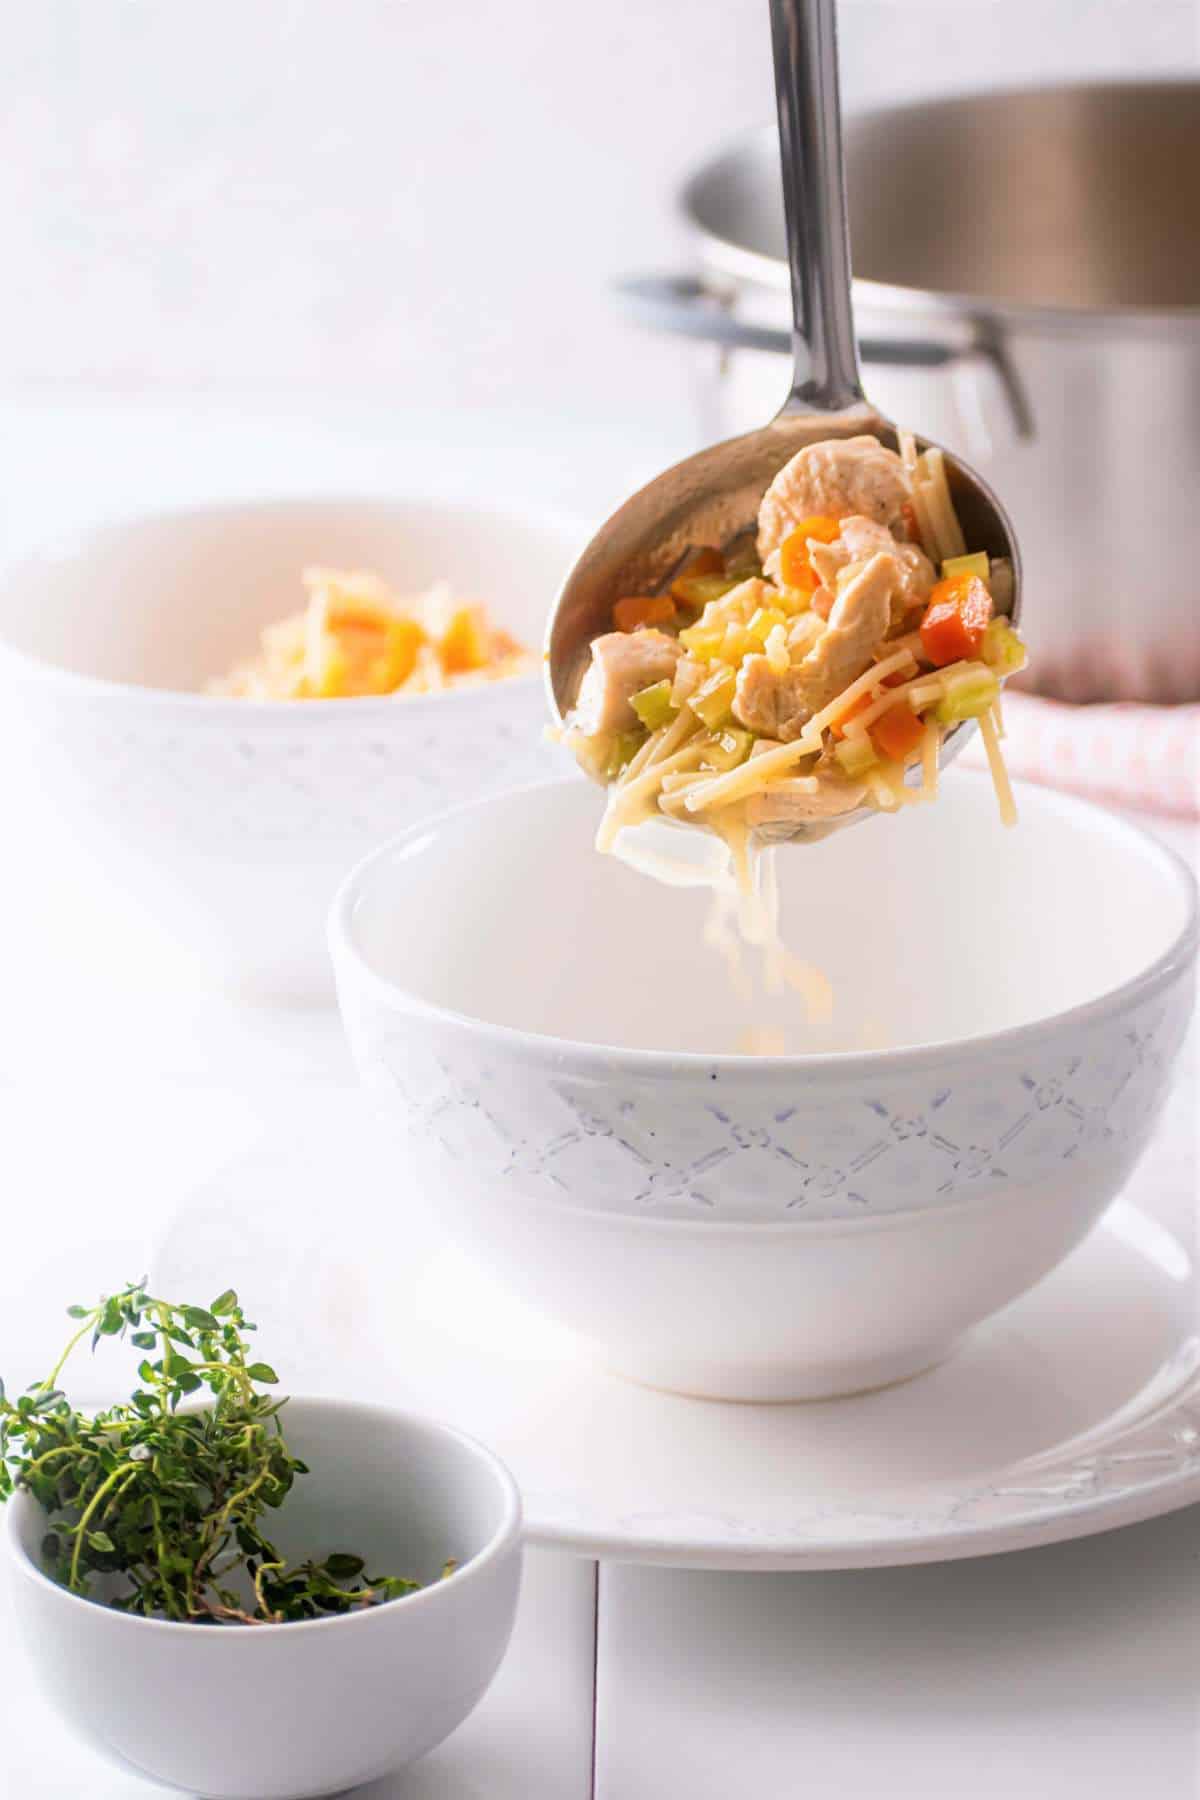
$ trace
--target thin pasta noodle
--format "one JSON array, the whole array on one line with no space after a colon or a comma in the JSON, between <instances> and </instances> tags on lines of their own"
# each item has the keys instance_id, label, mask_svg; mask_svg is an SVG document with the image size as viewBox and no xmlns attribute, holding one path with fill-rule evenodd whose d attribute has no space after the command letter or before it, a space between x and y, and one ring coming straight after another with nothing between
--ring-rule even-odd
<instances>
[{"instance_id":1,"label":"thin pasta noodle","mask_svg":"<svg viewBox=\"0 0 1200 1800\"><path fill-rule=\"evenodd\" d=\"M648 800L652 804L656 790L661 786L662 776L670 770L698 764L703 754L703 745L689 744L657 765L646 770L633 780L614 787L597 835L597 848L603 852L611 849L620 831L638 821Z\"/></svg>"},{"instance_id":2,"label":"thin pasta noodle","mask_svg":"<svg viewBox=\"0 0 1200 1800\"><path fill-rule=\"evenodd\" d=\"M636 777L648 765L652 758L661 734L656 732L650 735L635 754L623 772L622 779L625 783Z\"/></svg>"},{"instance_id":3,"label":"thin pasta noodle","mask_svg":"<svg viewBox=\"0 0 1200 1800\"><path fill-rule=\"evenodd\" d=\"M794 956L785 945L779 931L779 902L776 851L763 851L763 896L769 927L765 948L764 967L768 993L781 994L787 986L799 993L809 1025L827 1025L832 1021L834 999L832 985L824 972Z\"/></svg>"},{"instance_id":4,"label":"thin pasta noodle","mask_svg":"<svg viewBox=\"0 0 1200 1800\"><path fill-rule=\"evenodd\" d=\"M882 810L889 811L897 810L899 803L893 791L878 769L870 769L865 772L864 780L873 797Z\"/></svg>"},{"instance_id":5,"label":"thin pasta noodle","mask_svg":"<svg viewBox=\"0 0 1200 1800\"><path fill-rule=\"evenodd\" d=\"M804 776L788 777L779 777L771 783L771 792L777 794L811 795L820 791L820 782L815 776Z\"/></svg>"},{"instance_id":6,"label":"thin pasta noodle","mask_svg":"<svg viewBox=\"0 0 1200 1800\"><path fill-rule=\"evenodd\" d=\"M915 711L940 700L945 694L945 681L939 676L921 678L915 683L909 693L909 703Z\"/></svg>"},{"instance_id":7,"label":"thin pasta noodle","mask_svg":"<svg viewBox=\"0 0 1200 1800\"><path fill-rule=\"evenodd\" d=\"M702 773L684 770L669 772L661 777L661 792L669 797L678 796L706 778Z\"/></svg>"},{"instance_id":8,"label":"thin pasta noodle","mask_svg":"<svg viewBox=\"0 0 1200 1800\"><path fill-rule=\"evenodd\" d=\"M773 776L791 769L794 764L812 755L812 749L799 740L766 752L735 769L700 784L687 800L688 810L697 811L724 807L762 791L770 785Z\"/></svg>"},{"instance_id":9,"label":"thin pasta noodle","mask_svg":"<svg viewBox=\"0 0 1200 1800\"><path fill-rule=\"evenodd\" d=\"M919 466L915 464L910 471L910 498L920 538L927 555L935 559L938 555L938 541L922 484Z\"/></svg>"},{"instance_id":10,"label":"thin pasta noodle","mask_svg":"<svg viewBox=\"0 0 1200 1800\"><path fill-rule=\"evenodd\" d=\"M880 778L890 790L897 808L907 805L919 803L921 797L919 790L910 788L904 780L904 771L898 767L883 767L878 772Z\"/></svg>"},{"instance_id":11,"label":"thin pasta noodle","mask_svg":"<svg viewBox=\"0 0 1200 1800\"><path fill-rule=\"evenodd\" d=\"M979 723L1002 821L1008 827L1014 826L1017 822L1018 814L993 715L990 711L981 715Z\"/></svg>"},{"instance_id":12,"label":"thin pasta noodle","mask_svg":"<svg viewBox=\"0 0 1200 1800\"><path fill-rule=\"evenodd\" d=\"M675 720L652 735L650 740L651 754L647 760L647 767L657 765L669 757L691 737L699 734L701 728L700 723L687 707L683 707Z\"/></svg>"},{"instance_id":13,"label":"thin pasta noodle","mask_svg":"<svg viewBox=\"0 0 1200 1800\"><path fill-rule=\"evenodd\" d=\"M749 828L743 819L734 817L724 822L718 829L730 852L730 864L734 879L734 895L738 928L744 942L763 948L777 930L777 922L764 907L761 889L763 853L754 848Z\"/></svg>"},{"instance_id":14,"label":"thin pasta noodle","mask_svg":"<svg viewBox=\"0 0 1200 1800\"><path fill-rule=\"evenodd\" d=\"M704 941L722 957L726 964L730 981L739 999L748 1007L753 1004L753 985L746 971L742 951L741 941L735 928L738 904L737 895L718 887L713 890L712 902L703 929Z\"/></svg>"},{"instance_id":15,"label":"thin pasta noodle","mask_svg":"<svg viewBox=\"0 0 1200 1800\"><path fill-rule=\"evenodd\" d=\"M923 463L926 474L925 493L937 536L942 559L965 555L966 545L954 508L945 472L944 456L940 449L932 448L925 453Z\"/></svg>"}]
</instances>

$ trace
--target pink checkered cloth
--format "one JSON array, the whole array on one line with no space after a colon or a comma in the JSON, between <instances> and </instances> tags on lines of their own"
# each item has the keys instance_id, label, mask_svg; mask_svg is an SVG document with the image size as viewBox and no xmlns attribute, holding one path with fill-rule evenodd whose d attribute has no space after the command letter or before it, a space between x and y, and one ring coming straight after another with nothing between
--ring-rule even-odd
<instances>
[{"instance_id":1,"label":"pink checkered cloth","mask_svg":"<svg viewBox=\"0 0 1200 1800\"><path fill-rule=\"evenodd\" d=\"M1074 705L1010 691L1004 696L1005 758L1012 775L1063 789L1113 804L1193 820L1200 818L1200 705L1152 706L1133 703ZM963 750L962 763L981 767L986 760L978 737Z\"/></svg>"}]
</instances>

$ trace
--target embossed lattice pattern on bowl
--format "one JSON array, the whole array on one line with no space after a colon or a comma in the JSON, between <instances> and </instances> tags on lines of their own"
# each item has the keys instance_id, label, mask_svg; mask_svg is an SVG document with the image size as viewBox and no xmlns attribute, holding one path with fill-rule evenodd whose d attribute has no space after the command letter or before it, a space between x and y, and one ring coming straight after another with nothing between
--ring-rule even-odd
<instances>
[{"instance_id":1,"label":"embossed lattice pattern on bowl","mask_svg":"<svg viewBox=\"0 0 1200 1800\"><path fill-rule=\"evenodd\" d=\"M662 1218L776 1221L846 1219L943 1206L1038 1179L1064 1162L1128 1163L1142 1147L1155 1120L1188 1013L1187 985L1178 983L1116 1020L1082 1023L1065 1039L972 1060L951 1048L916 1073L882 1071L864 1098L836 1092L836 1077L806 1086L803 1069L756 1067L753 1082L695 1060L672 1071L668 1106L662 1076L639 1080L635 1063L596 1051L594 1075L563 1070L549 1079L508 1044L494 1056L456 1028L432 1021L397 1031L395 1012L369 1013L359 1029L358 1057L369 1078L401 1099L405 1131L476 1174L551 1203Z\"/></svg>"}]
</instances>

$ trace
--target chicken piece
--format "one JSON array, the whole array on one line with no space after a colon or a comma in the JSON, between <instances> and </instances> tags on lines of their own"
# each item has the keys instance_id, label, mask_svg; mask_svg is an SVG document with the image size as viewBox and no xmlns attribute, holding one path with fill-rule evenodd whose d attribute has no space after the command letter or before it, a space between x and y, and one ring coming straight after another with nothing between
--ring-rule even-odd
<instances>
[{"instance_id":1,"label":"chicken piece","mask_svg":"<svg viewBox=\"0 0 1200 1800\"><path fill-rule=\"evenodd\" d=\"M927 603L938 578L933 564L918 544L898 542L885 527L864 516L852 515L842 521L841 540L850 563L864 561L881 552L892 555L899 565L901 574L899 589L893 596L893 623L897 623L896 608L899 603L900 616L919 605Z\"/></svg>"},{"instance_id":2,"label":"chicken piece","mask_svg":"<svg viewBox=\"0 0 1200 1800\"><path fill-rule=\"evenodd\" d=\"M793 658L802 658L813 649L827 628L827 620L811 610L797 616L792 623L788 635L788 647Z\"/></svg>"},{"instance_id":3,"label":"chicken piece","mask_svg":"<svg viewBox=\"0 0 1200 1800\"><path fill-rule=\"evenodd\" d=\"M909 612L927 603L937 578L933 565L918 545L898 542L886 527L862 515L850 515L841 522L840 537L829 544L812 543L809 558L823 586L835 591L838 574L850 565L867 561L873 555L881 552L894 556L900 568L901 580L892 600L891 626L901 624Z\"/></svg>"},{"instance_id":4,"label":"chicken piece","mask_svg":"<svg viewBox=\"0 0 1200 1800\"><path fill-rule=\"evenodd\" d=\"M854 513L887 526L898 524L910 493L909 478L901 458L870 435L844 439L830 439L804 447L777 474L759 504L758 551L764 566L790 532L805 519L817 514L841 518Z\"/></svg>"},{"instance_id":5,"label":"chicken piece","mask_svg":"<svg viewBox=\"0 0 1200 1800\"><path fill-rule=\"evenodd\" d=\"M640 723L630 703L633 695L661 680L673 678L682 650L677 640L655 629L641 629L630 633L614 632L597 637L591 644L592 661L582 680L576 704L574 724L584 735L632 730Z\"/></svg>"},{"instance_id":6,"label":"chicken piece","mask_svg":"<svg viewBox=\"0 0 1200 1800\"><path fill-rule=\"evenodd\" d=\"M759 735L786 743L799 736L812 711L805 701L804 663L777 675L765 655L751 655L744 659L738 671L732 708L734 715L743 726Z\"/></svg>"},{"instance_id":7,"label":"chicken piece","mask_svg":"<svg viewBox=\"0 0 1200 1800\"><path fill-rule=\"evenodd\" d=\"M802 661L781 675L774 674L766 656L747 656L737 674L733 713L745 728L789 743L799 736L808 720L869 668L873 653L888 630L892 597L901 580L901 570L894 556L882 552L874 556L845 585L832 610L828 626Z\"/></svg>"},{"instance_id":8,"label":"chicken piece","mask_svg":"<svg viewBox=\"0 0 1200 1800\"><path fill-rule=\"evenodd\" d=\"M829 543L811 542L809 552L809 559L821 586L832 592L836 591L837 576L851 559L841 538ZM779 551L769 560L777 567L779 559Z\"/></svg>"},{"instance_id":9,"label":"chicken piece","mask_svg":"<svg viewBox=\"0 0 1200 1800\"><path fill-rule=\"evenodd\" d=\"M821 774L814 792L797 791L790 783L775 784L750 797L745 804L745 819L750 828L764 837L800 835L815 838L827 835L834 821L853 811L865 798L866 784L836 776Z\"/></svg>"}]
</instances>

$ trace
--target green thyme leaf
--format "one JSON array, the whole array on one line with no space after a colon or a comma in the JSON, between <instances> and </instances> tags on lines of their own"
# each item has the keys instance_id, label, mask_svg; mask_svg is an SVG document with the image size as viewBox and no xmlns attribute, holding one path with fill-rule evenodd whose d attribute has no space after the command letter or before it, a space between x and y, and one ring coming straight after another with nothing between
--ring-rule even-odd
<instances>
[{"instance_id":1,"label":"green thyme leaf","mask_svg":"<svg viewBox=\"0 0 1200 1800\"><path fill-rule=\"evenodd\" d=\"M346 1551L288 1567L264 1528L265 1517L283 1503L308 1466L289 1451L280 1421L284 1400L257 1391L279 1380L270 1363L247 1360L252 1323L244 1318L234 1289L221 1294L211 1307L171 1303L148 1293L143 1280L89 1307L71 1306L68 1316L82 1323L49 1377L12 1401L0 1382L0 1503L21 1486L47 1515L42 1554L53 1580L89 1599L89 1577L98 1570L125 1578L111 1606L139 1616L223 1624L248 1624L320 1618L398 1599L417 1586L405 1577L368 1575L362 1558ZM58 1382L64 1363L90 1326L91 1344L128 1333L143 1356L130 1399L91 1415L76 1410ZM212 1396L207 1408L177 1410L182 1400L207 1388Z\"/></svg>"},{"instance_id":2,"label":"green thyme leaf","mask_svg":"<svg viewBox=\"0 0 1200 1800\"><path fill-rule=\"evenodd\" d=\"M364 1559L354 1555L342 1553L334 1553L325 1559L324 1567L328 1575L336 1581L351 1579L360 1574L366 1565Z\"/></svg>"}]
</instances>

